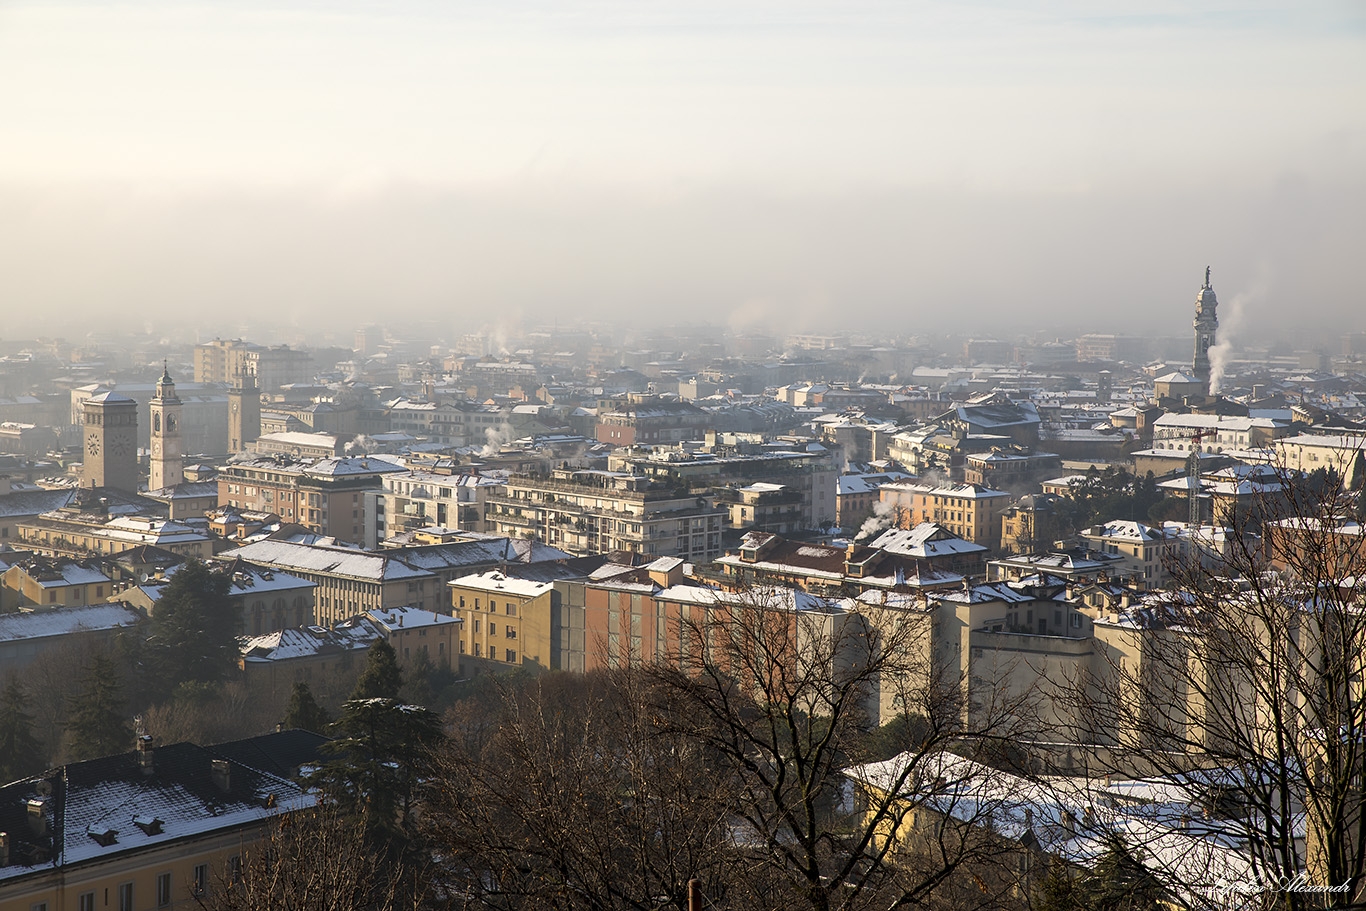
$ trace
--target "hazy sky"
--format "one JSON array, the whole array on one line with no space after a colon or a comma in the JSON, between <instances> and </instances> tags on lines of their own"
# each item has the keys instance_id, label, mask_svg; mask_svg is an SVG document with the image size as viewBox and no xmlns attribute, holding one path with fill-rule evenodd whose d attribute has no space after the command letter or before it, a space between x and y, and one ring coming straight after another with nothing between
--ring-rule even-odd
<instances>
[{"instance_id":1,"label":"hazy sky","mask_svg":"<svg viewBox=\"0 0 1366 911\"><path fill-rule=\"evenodd\" d=\"M809 0L478 2L0 2L0 337L36 331L77 336L88 319L173 317L217 335L244 321L337 327L436 313L454 329L538 318L623 315L821 329L885 324L892 333L954 326L980 336L1029 325L1187 333L1195 294L1208 263L1228 321L1237 300L1246 326L1343 324L1366 330L1366 3L1345 3L813 2Z\"/></svg>"}]
</instances>

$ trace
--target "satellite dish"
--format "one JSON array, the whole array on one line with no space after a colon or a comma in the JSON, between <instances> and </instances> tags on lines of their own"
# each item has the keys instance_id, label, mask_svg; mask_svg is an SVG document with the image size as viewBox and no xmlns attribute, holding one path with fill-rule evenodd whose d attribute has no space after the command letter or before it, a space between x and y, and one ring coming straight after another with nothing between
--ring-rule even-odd
<instances>
[{"instance_id":1,"label":"satellite dish","mask_svg":"<svg viewBox=\"0 0 1366 911\"><path fill-rule=\"evenodd\" d=\"M146 571L142 571L137 574L137 579L139 584L146 584L149 579L149 575Z\"/></svg>"}]
</instances>

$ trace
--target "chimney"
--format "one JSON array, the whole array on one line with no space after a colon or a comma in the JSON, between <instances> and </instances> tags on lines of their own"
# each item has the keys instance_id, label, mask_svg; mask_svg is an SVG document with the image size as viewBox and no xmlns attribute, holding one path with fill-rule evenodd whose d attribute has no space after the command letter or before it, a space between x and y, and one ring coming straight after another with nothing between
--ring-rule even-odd
<instances>
[{"instance_id":1,"label":"chimney","mask_svg":"<svg viewBox=\"0 0 1366 911\"><path fill-rule=\"evenodd\" d=\"M40 796L29 799L26 803L29 826L35 836L41 838L48 834L48 823L47 814L48 798Z\"/></svg>"},{"instance_id":2,"label":"chimney","mask_svg":"<svg viewBox=\"0 0 1366 911\"><path fill-rule=\"evenodd\" d=\"M229 791L231 786L231 766L229 761L224 759L214 759L211 763L211 774L214 785L224 792Z\"/></svg>"},{"instance_id":3,"label":"chimney","mask_svg":"<svg viewBox=\"0 0 1366 911\"><path fill-rule=\"evenodd\" d=\"M155 771L153 739L150 735L143 734L137 738L136 749L142 774L150 777Z\"/></svg>"}]
</instances>

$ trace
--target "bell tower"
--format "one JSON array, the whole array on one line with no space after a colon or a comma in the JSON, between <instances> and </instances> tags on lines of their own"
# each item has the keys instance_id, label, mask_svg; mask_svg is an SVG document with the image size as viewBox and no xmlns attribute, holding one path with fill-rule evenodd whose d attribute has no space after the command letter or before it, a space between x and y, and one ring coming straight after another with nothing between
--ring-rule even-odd
<instances>
[{"instance_id":1,"label":"bell tower","mask_svg":"<svg viewBox=\"0 0 1366 911\"><path fill-rule=\"evenodd\" d=\"M151 424L149 490L156 490L176 486L184 482L183 465L183 445L181 433L181 402L176 393L174 384L164 363L162 376L157 383L154 395L150 402Z\"/></svg>"},{"instance_id":2,"label":"bell tower","mask_svg":"<svg viewBox=\"0 0 1366 911\"><path fill-rule=\"evenodd\" d=\"M237 453L245 450L248 444L255 441L260 436L260 397L255 374L243 371L236 373L228 393L229 403L229 418L228 445L229 453Z\"/></svg>"},{"instance_id":3,"label":"bell tower","mask_svg":"<svg viewBox=\"0 0 1366 911\"><path fill-rule=\"evenodd\" d=\"M1206 395L1210 390L1211 366L1208 354L1209 349L1216 344L1217 323L1217 299L1210 282L1210 267L1207 266L1204 285L1199 291L1195 305L1193 375L1204 383Z\"/></svg>"},{"instance_id":4,"label":"bell tower","mask_svg":"<svg viewBox=\"0 0 1366 911\"><path fill-rule=\"evenodd\" d=\"M137 435L138 404L130 397L111 391L89 398L83 405L83 435L85 452L81 484L85 487L111 487L134 493L138 490Z\"/></svg>"}]
</instances>

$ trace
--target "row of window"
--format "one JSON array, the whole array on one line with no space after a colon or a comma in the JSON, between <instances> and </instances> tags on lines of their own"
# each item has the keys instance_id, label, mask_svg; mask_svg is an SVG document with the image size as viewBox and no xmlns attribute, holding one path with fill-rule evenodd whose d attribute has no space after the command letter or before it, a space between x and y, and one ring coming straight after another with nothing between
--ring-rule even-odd
<instances>
[{"instance_id":1,"label":"row of window","mask_svg":"<svg viewBox=\"0 0 1366 911\"><path fill-rule=\"evenodd\" d=\"M156 908L170 907L172 903L172 873L164 872L156 877ZM116 906L119 911L134 911L134 883L130 881L116 887ZM192 887L194 895L203 895L208 889L208 868L206 863L194 866ZM97 911L97 894L94 890L78 894L78 911ZM230 873L232 882L239 882L241 873L241 855L235 855L230 860ZM31 904L31 911L49 911L49 905L46 901ZM103 905L109 908L109 897L106 889Z\"/></svg>"},{"instance_id":2,"label":"row of window","mask_svg":"<svg viewBox=\"0 0 1366 911\"><path fill-rule=\"evenodd\" d=\"M504 660L508 663L514 663L518 660L516 650L506 649ZM480 643L473 644L473 657L484 657ZM496 647L490 646L488 649L487 657L493 660L498 660ZM463 640L460 642L462 655L464 652L464 643Z\"/></svg>"}]
</instances>

